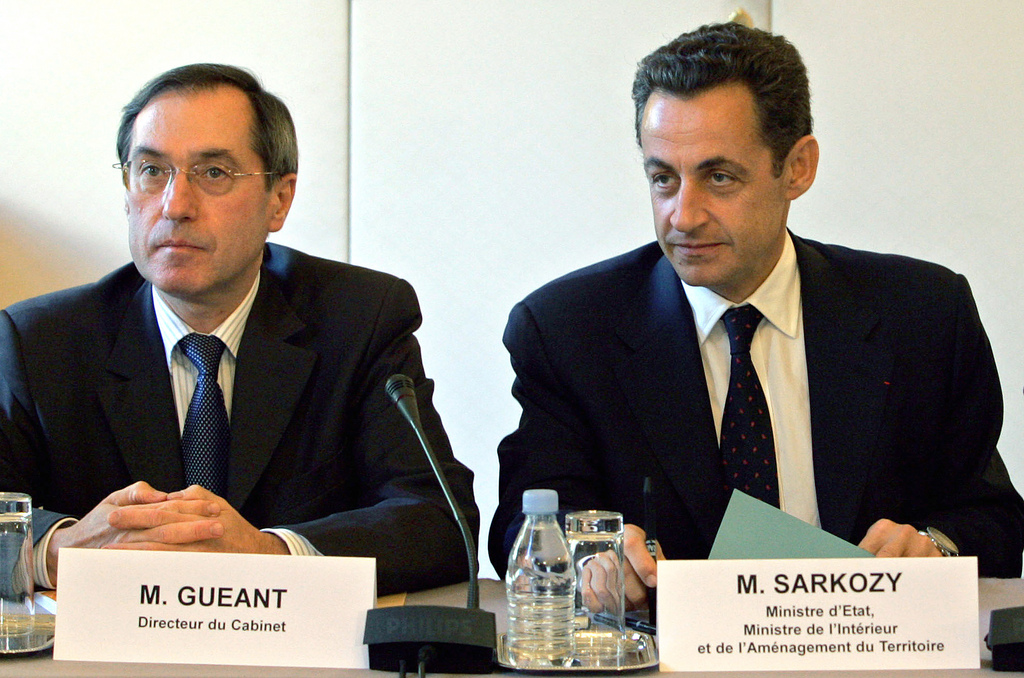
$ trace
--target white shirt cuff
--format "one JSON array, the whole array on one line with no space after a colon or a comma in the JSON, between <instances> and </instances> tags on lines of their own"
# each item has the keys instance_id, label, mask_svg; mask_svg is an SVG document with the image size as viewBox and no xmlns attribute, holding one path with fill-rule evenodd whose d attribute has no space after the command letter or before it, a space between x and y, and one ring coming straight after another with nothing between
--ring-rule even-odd
<instances>
[{"instance_id":1,"label":"white shirt cuff","mask_svg":"<svg viewBox=\"0 0 1024 678\"><path fill-rule=\"evenodd\" d=\"M34 581L37 586L44 589L54 589L55 587L48 577L47 558L48 545L53 534L58 528L64 527L78 522L76 518L67 517L57 521L50 528L36 543L33 548L34 576Z\"/></svg>"},{"instance_id":2,"label":"white shirt cuff","mask_svg":"<svg viewBox=\"0 0 1024 678\"><path fill-rule=\"evenodd\" d=\"M268 528L260 531L272 534L282 539L285 543L291 555L308 556L323 556L307 539L291 530L283 528Z\"/></svg>"}]
</instances>

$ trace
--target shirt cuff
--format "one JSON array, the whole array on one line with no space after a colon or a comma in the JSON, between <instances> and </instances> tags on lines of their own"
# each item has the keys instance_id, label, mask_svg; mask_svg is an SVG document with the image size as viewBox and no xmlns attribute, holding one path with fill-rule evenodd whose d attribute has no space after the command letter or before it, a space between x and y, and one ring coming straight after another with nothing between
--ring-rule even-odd
<instances>
[{"instance_id":1,"label":"shirt cuff","mask_svg":"<svg viewBox=\"0 0 1024 678\"><path fill-rule=\"evenodd\" d=\"M48 566L47 556L48 546L54 532L59 528L68 526L78 522L75 518L67 517L56 521L36 543L33 548L33 552L34 572L33 576L35 584L41 588L46 589L54 589L55 585L49 580L47 564Z\"/></svg>"},{"instance_id":2,"label":"shirt cuff","mask_svg":"<svg viewBox=\"0 0 1024 678\"><path fill-rule=\"evenodd\" d=\"M291 530L283 528L268 528L260 531L272 534L282 539L285 543L291 555L308 556L322 556L323 554L319 551L304 537Z\"/></svg>"}]
</instances>

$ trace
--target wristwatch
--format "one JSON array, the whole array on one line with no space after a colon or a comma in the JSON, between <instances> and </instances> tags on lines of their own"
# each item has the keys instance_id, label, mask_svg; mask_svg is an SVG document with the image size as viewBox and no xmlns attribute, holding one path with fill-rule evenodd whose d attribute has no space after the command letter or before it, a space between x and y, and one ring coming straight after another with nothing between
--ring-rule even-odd
<instances>
[{"instance_id":1,"label":"wristwatch","mask_svg":"<svg viewBox=\"0 0 1024 678\"><path fill-rule=\"evenodd\" d=\"M927 527L919 531L920 535L927 536L943 556L959 556L959 551L955 543L945 534L936 528L932 527Z\"/></svg>"}]
</instances>

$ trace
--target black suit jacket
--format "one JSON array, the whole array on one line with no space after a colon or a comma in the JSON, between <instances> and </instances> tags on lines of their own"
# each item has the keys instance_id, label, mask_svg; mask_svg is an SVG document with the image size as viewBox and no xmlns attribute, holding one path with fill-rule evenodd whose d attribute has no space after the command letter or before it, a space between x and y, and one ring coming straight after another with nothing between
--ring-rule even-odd
<instances>
[{"instance_id":1,"label":"black suit jacket","mask_svg":"<svg viewBox=\"0 0 1024 678\"><path fill-rule=\"evenodd\" d=\"M379 592L425 588L466 579L466 552L446 502L411 429L385 395L384 384L397 371L414 379L425 427L474 531L479 528L470 471L456 461L431 400L433 383L425 377L414 331L422 321L414 292L406 282L379 272L312 257L281 246L267 245L260 285L238 352L232 412L227 500L257 528L281 526L295 530L326 555L376 556ZM97 283L21 302L0 313L0 488L28 492L43 510L35 513L37 537L62 514L83 516L108 494L140 479L169 492L185 485L179 430L164 351L153 309L150 285L128 264Z\"/></svg>"},{"instance_id":2,"label":"black suit jacket","mask_svg":"<svg viewBox=\"0 0 1024 678\"><path fill-rule=\"evenodd\" d=\"M814 478L822 528L856 544L874 521L882 518L941 529L968 555L977 555L982 576L1019 576L1024 545L1024 507L995 448L1003 418L1001 393L993 357L966 280L941 267L904 257L866 253L794 238L800 274L811 413ZM642 480L652 476L656 490L660 541L668 558L703 558L708 555L728 501L720 470L720 457L692 312L673 268L656 243L569 275L536 291L513 309L504 337L516 375L513 392L523 408L519 429L500 443L500 503L491 527L489 547L493 564L502 573L517 526L522 491L536 486L558 490L562 508L621 510L627 522L643 525Z\"/></svg>"}]
</instances>

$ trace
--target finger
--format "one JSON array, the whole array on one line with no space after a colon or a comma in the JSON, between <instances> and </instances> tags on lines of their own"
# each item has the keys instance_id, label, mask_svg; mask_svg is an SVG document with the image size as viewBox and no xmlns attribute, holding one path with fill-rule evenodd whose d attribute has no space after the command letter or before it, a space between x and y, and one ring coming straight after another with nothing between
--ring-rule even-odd
<instances>
[{"instance_id":1,"label":"finger","mask_svg":"<svg viewBox=\"0 0 1024 678\"><path fill-rule=\"evenodd\" d=\"M905 524L898 524L892 521L884 519L873 524L859 546L879 557L912 557L941 556L941 554L928 537L919 533L915 527Z\"/></svg>"},{"instance_id":2,"label":"finger","mask_svg":"<svg viewBox=\"0 0 1024 678\"><path fill-rule=\"evenodd\" d=\"M147 529L178 522L200 520L217 516L220 512L220 508L217 504L209 502L190 502L183 505L177 503L167 504L121 507L110 512L107 517L108 524L112 527L124 530L134 530Z\"/></svg>"},{"instance_id":3,"label":"finger","mask_svg":"<svg viewBox=\"0 0 1024 678\"><path fill-rule=\"evenodd\" d=\"M118 542L105 545L101 548L112 550L158 551L168 552L199 551L209 552L215 550L205 542L197 542L186 544L168 544L157 542L141 541L143 542Z\"/></svg>"},{"instance_id":4,"label":"finger","mask_svg":"<svg viewBox=\"0 0 1024 678\"><path fill-rule=\"evenodd\" d=\"M100 548L107 550L128 550L151 551L173 551L182 550L180 545L173 545L144 541L142 542L116 542L104 545Z\"/></svg>"},{"instance_id":5,"label":"finger","mask_svg":"<svg viewBox=\"0 0 1024 678\"><path fill-rule=\"evenodd\" d=\"M588 610L592 612L600 612L599 606L599 602L591 587L592 572L585 565L579 572L578 590L581 596L583 606Z\"/></svg>"},{"instance_id":6,"label":"finger","mask_svg":"<svg viewBox=\"0 0 1024 678\"><path fill-rule=\"evenodd\" d=\"M635 525L625 525L624 556L639 578L649 587L655 587L657 583L657 567L656 562L647 549L644 531Z\"/></svg>"},{"instance_id":7,"label":"finger","mask_svg":"<svg viewBox=\"0 0 1024 678\"><path fill-rule=\"evenodd\" d=\"M605 602L607 598L606 581L606 573L604 569L598 562L599 558L594 556L588 559L583 569L584 580L586 587L583 591L584 600L588 610L592 613L603 612L606 606Z\"/></svg>"},{"instance_id":8,"label":"finger","mask_svg":"<svg viewBox=\"0 0 1024 678\"><path fill-rule=\"evenodd\" d=\"M150 542L174 545L181 545L222 538L226 529L220 521L212 520L193 520L195 521L179 522L161 525L147 529L124 531L117 543L135 543Z\"/></svg>"},{"instance_id":9,"label":"finger","mask_svg":"<svg viewBox=\"0 0 1024 678\"><path fill-rule=\"evenodd\" d=\"M151 509L183 514L188 515L211 517L220 515L223 510L222 504L218 501L205 499L170 499L161 503L148 505L144 507L131 507L139 509Z\"/></svg>"},{"instance_id":10,"label":"finger","mask_svg":"<svg viewBox=\"0 0 1024 678\"><path fill-rule=\"evenodd\" d=\"M609 550L599 555L599 564L605 571L603 602L606 608L613 614L620 614L623 605L624 583L623 571L617 554Z\"/></svg>"},{"instance_id":11,"label":"finger","mask_svg":"<svg viewBox=\"0 0 1024 678\"><path fill-rule=\"evenodd\" d=\"M145 504L163 501L167 498L167 493L155 489L144 481L139 481L127 487L110 494L107 499L107 502L120 506L125 506L137 504Z\"/></svg>"},{"instance_id":12,"label":"finger","mask_svg":"<svg viewBox=\"0 0 1024 678\"><path fill-rule=\"evenodd\" d=\"M912 527L894 534L892 539L883 546L876 555L880 557L929 557L942 555L927 536L920 535Z\"/></svg>"},{"instance_id":13,"label":"finger","mask_svg":"<svg viewBox=\"0 0 1024 678\"><path fill-rule=\"evenodd\" d=\"M640 609L646 606L648 601L647 592L648 588L627 560L624 565L624 587L627 610Z\"/></svg>"},{"instance_id":14,"label":"finger","mask_svg":"<svg viewBox=\"0 0 1024 678\"><path fill-rule=\"evenodd\" d=\"M194 484L184 489L168 494L168 499L197 499L214 500L220 498L216 494L199 485Z\"/></svg>"},{"instance_id":15,"label":"finger","mask_svg":"<svg viewBox=\"0 0 1024 678\"><path fill-rule=\"evenodd\" d=\"M889 534L896 524L890 520L886 519L882 519L875 522L868 530L864 537L858 545L861 548L873 554L877 554L889 540Z\"/></svg>"}]
</instances>

